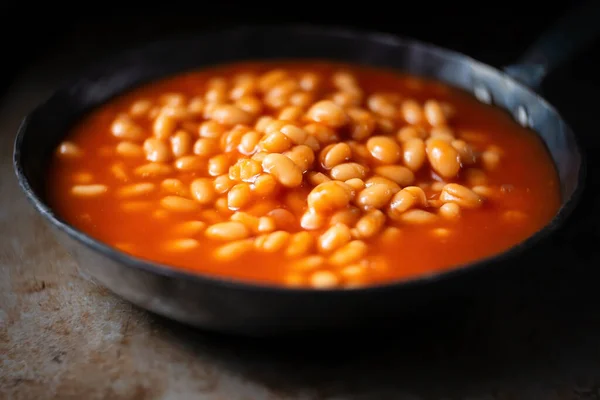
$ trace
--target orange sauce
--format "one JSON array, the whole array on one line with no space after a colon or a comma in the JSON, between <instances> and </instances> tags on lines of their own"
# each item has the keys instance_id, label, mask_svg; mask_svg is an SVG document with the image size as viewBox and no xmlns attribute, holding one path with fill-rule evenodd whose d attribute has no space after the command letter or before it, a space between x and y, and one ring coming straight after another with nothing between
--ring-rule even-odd
<instances>
[{"instance_id":1,"label":"orange sauce","mask_svg":"<svg viewBox=\"0 0 600 400\"><path fill-rule=\"evenodd\" d=\"M450 269L506 250L530 236L549 222L558 210L560 203L558 177L547 150L535 133L520 126L504 111L481 103L469 94L440 83L403 75L391 71L328 63L253 63L248 62L193 71L144 85L113 99L84 116L68 134L67 139L83 151L84 156L73 160L55 156L51 164L48 187L51 205L60 217L78 229L103 242L143 259L159 262L180 270L251 281L283 284L289 275L288 261L280 252L270 253L255 251L233 261L221 262L212 258L212 252L219 244L198 234L193 236L201 245L189 251L173 252L165 251L163 244L174 237L173 230L177 223L198 219L198 212L186 213L155 212L160 208L159 201L166 194L158 190L137 199L154 205L135 211L123 210L123 200L109 192L97 198L79 198L71 194L71 187L88 175L93 176L93 182L107 185L110 189L123 186L125 182L114 175L111 166L118 162L129 175L144 161L124 159L113 150L120 141L110 134L110 125L119 114L128 112L132 103L139 99L155 99L166 93L181 93L190 98L204 93L207 80L216 76L229 78L240 72L262 73L275 68L284 68L291 71L312 71L327 77L340 68L350 71L356 76L365 94L377 92L394 92L422 103L431 98L452 105L453 111L450 126L459 138L463 137L479 153L492 144L502 152L499 168L486 171L486 186L494 192L480 208L463 210L459 222L440 219L432 225L395 223L399 230L394 240L386 242L377 237L367 240L373 273L364 274L360 284L372 284L417 277ZM436 194L426 186L438 179L426 169L416 173L416 184L422 184L429 199L435 199ZM172 175L187 185L195 178L209 176L206 171L176 172ZM151 135L152 121L143 119L138 122ZM395 122L394 133L407 124L399 117ZM465 183L464 169L452 182ZM164 177L142 179L160 185ZM439 237L432 233L435 228L447 228ZM284 203L282 193L277 202ZM130 183L141 181L130 177ZM258 204L263 200L255 199L253 204ZM327 91L331 87L326 85L322 90Z\"/></svg>"}]
</instances>

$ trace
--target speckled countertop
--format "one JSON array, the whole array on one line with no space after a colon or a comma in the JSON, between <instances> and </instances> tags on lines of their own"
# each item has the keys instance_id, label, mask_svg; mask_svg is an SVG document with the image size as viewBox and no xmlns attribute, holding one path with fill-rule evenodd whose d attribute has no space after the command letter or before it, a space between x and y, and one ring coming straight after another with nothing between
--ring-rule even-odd
<instances>
[{"instance_id":1,"label":"speckled countertop","mask_svg":"<svg viewBox=\"0 0 600 400\"><path fill-rule=\"evenodd\" d=\"M491 399L505 400L530 399L600 399L600 297L598 293L600 263L598 215L599 160L590 159L590 177L585 199L568 226L553 243L524 258L514 272L502 274L464 298L448 299L448 309L405 322L405 329L399 332L378 332L361 336L349 332L334 339L251 339L220 336L187 328L141 311L80 276L73 260L54 240L46 226L25 200L17 185L11 165L12 141L21 118L56 86L74 66L75 56L56 57L24 73L0 103L0 399L145 399L178 400L389 399ZM593 87L580 75L578 80L556 85L554 101L569 109L568 116L590 153L600 150L592 102L571 103L574 94L593 97Z\"/></svg>"}]
</instances>

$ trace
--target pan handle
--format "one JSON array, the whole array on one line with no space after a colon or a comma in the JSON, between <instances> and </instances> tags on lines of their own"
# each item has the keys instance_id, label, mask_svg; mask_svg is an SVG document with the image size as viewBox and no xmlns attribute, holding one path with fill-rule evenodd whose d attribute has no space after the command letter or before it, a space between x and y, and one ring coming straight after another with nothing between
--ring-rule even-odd
<instances>
[{"instance_id":1,"label":"pan handle","mask_svg":"<svg viewBox=\"0 0 600 400\"><path fill-rule=\"evenodd\" d=\"M515 63L504 68L505 72L513 78L535 90L539 89L542 82L549 73L560 66L574 56L596 38L600 32L600 0L590 0L577 6L561 19L535 42L528 49Z\"/></svg>"}]
</instances>

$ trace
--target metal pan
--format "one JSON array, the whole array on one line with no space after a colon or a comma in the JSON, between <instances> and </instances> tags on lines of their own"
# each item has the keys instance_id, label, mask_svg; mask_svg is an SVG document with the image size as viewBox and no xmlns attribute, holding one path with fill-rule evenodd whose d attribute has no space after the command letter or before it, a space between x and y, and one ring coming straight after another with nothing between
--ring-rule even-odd
<instances>
[{"instance_id":1,"label":"metal pan","mask_svg":"<svg viewBox=\"0 0 600 400\"><path fill-rule=\"evenodd\" d=\"M263 27L253 26L154 43L102 63L58 91L26 117L19 129L14 148L14 166L21 188L36 209L52 227L59 240L74 256L82 272L134 304L163 316L195 326L217 331L248 335L261 335L332 328L356 327L392 319L460 290L469 277L507 267L514 258L546 237L562 224L574 208L582 190L584 167L576 137L554 108L533 91L548 71L574 52L596 33L598 10L585 9L571 16L534 46L519 63L503 72L460 54L427 44L383 34L308 26ZM393 68L413 74L434 78L474 93L481 101L490 102L512 113L519 122L536 130L547 146L555 163L560 179L562 206L555 217L547 226L527 240L501 254L443 273L366 288L331 290L289 289L188 273L126 255L94 239L66 223L46 204L45 185L49 156L74 121L83 113L135 85L185 70L239 59L310 58L331 59ZM575 43L556 40L562 32L569 32Z\"/></svg>"}]
</instances>

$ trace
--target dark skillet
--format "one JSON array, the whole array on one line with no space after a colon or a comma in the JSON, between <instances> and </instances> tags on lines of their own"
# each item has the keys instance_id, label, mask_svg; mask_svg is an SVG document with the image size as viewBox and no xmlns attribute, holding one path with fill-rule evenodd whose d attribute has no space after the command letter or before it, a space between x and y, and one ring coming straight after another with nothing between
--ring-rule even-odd
<instances>
[{"instance_id":1,"label":"dark skillet","mask_svg":"<svg viewBox=\"0 0 600 400\"><path fill-rule=\"evenodd\" d=\"M429 45L388 35L315 27L246 27L188 38L157 42L110 60L86 72L72 83L59 90L24 119L15 142L14 165L20 185L28 198L54 229L59 240L75 257L81 270L117 294L139 306L175 320L212 330L249 335L256 335L357 326L396 318L423 305L460 291L466 281L479 274L487 274L495 268L505 268L520 254L556 230L573 210L582 190L584 167L576 137L554 108L527 86L537 87L546 73L596 33L598 10L589 9L574 15L536 45L519 64L500 71L463 55ZM133 86L181 71L224 62L272 58L320 58L388 67L440 80L474 93L479 99L507 110L521 123L530 126L538 132L550 151L560 178L562 206L552 221L538 233L502 254L475 262L448 272L359 289L329 290L291 289L186 273L158 264L137 259L113 249L70 226L47 205L45 191L46 173L50 154L79 116ZM557 40L556 34L570 30L574 43Z\"/></svg>"}]
</instances>

